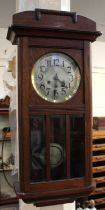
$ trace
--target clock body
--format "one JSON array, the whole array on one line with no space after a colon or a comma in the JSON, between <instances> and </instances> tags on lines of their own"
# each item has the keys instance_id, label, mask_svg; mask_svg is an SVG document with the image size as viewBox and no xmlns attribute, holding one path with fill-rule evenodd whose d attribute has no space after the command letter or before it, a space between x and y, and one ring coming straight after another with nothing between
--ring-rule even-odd
<instances>
[{"instance_id":1,"label":"clock body","mask_svg":"<svg viewBox=\"0 0 105 210\"><path fill-rule=\"evenodd\" d=\"M20 180L19 181L20 188L17 193L25 202L33 202L37 206L49 205L69 202L79 197L87 195L95 188L92 179L92 155L91 141L92 123L91 100L91 63L90 48L91 42L95 40L101 33L97 31L95 22L82 16L78 16L74 13L37 9L34 11L28 11L16 14L13 17L13 25L8 29L7 39L13 43L18 45L18 98L19 102L18 106L19 132L19 157L20 161L19 176Z\"/></svg>"}]
</instances>

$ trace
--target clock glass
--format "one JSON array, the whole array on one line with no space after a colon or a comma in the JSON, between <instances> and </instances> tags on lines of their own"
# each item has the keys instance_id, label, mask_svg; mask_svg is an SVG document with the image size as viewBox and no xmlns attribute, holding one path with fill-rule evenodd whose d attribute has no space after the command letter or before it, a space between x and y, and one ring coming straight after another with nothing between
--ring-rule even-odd
<instances>
[{"instance_id":1,"label":"clock glass","mask_svg":"<svg viewBox=\"0 0 105 210\"><path fill-rule=\"evenodd\" d=\"M43 113L44 114L33 113L31 114L30 123L30 127L31 131L30 136L31 142L30 146L32 147L30 149L31 153L31 165L30 163L31 169L31 181L33 182L37 182L49 180L62 180L66 178L66 177L77 178L82 177L84 176L85 168L84 170L85 162L85 146L84 142L85 136L85 126L84 119L85 119L84 115L79 113L77 114L68 114L70 115L62 114L55 114L50 113L50 115Z\"/></svg>"},{"instance_id":2,"label":"clock glass","mask_svg":"<svg viewBox=\"0 0 105 210\"><path fill-rule=\"evenodd\" d=\"M73 97L77 91L79 87L81 78L79 66L77 64L74 59L67 55L63 53L53 52L55 53L48 53L40 57L33 66L32 73L31 77L33 86L38 95L45 100L46 100L53 103L59 103L67 101Z\"/></svg>"},{"instance_id":3,"label":"clock glass","mask_svg":"<svg viewBox=\"0 0 105 210\"><path fill-rule=\"evenodd\" d=\"M66 137L65 116L63 115L52 115L50 116L32 115L30 120L31 124L30 126L31 128L31 177L32 181L38 182L40 181L44 181L47 179L53 180L64 179L66 176L66 162L65 164L66 158L66 143L65 139ZM48 136L48 130L46 126L46 121L49 121L49 132L50 136Z\"/></svg>"}]
</instances>

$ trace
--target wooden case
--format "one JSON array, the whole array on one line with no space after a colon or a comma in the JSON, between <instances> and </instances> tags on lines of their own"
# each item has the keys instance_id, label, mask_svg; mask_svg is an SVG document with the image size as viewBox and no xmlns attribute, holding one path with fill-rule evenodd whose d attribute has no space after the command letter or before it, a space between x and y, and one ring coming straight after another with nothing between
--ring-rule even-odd
<instances>
[{"instance_id":1,"label":"wooden case","mask_svg":"<svg viewBox=\"0 0 105 210\"><path fill-rule=\"evenodd\" d=\"M93 190L94 186L92 179L92 148L91 141L92 125L91 102L91 65L90 42L95 41L96 39L101 33L96 30L96 23L86 17L80 16L75 13L47 10L36 9L35 11L27 11L13 15L13 25L9 28L7 38L9 40L14 44L18 44L18 86L19 114L18 112L19 120L19 142L20 152L19 156L20 160L20 169L19 173L20 181L20 193L18 190L18 195L26 201L29 202L34 202L36 206L64 203L69 202L77 197L87 195ZM55 104L44 100L38 96L33 87L31 81L31 74L33 66L37 60L39 58L43 55L50 52L60 52L72 57L80 68L81 82L78 90L74 97L66 102ZM45 139L44 137L46 167L45 172L45 179L36 181L31 178L31 141L31 132L30 119L41 117L45 119L42 131L45 127ZM51 118L56 117L60 119L53 122L57 122L60 120L64 122L59 124L54 123L55 127L59 127L60 134L63 135L62 132L65 128L65 138L63 139L66 157L62 169L60 168L60 173L65 172L65 176L61 178L52 179L51 173L50 150L50 141L53 137L52 131L53 130ZM65 126L60 128L60 124ZM65 120L63 120L63 116ZM59 142L52 142L55 143Z\"/></svg>"}]
</instances>

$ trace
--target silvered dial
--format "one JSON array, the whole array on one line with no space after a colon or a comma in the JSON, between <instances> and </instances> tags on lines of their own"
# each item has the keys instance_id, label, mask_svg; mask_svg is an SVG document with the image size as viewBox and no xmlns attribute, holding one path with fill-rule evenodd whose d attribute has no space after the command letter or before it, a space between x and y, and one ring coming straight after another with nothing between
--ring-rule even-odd
<instances>
[{"instance_id":1,"label":"silvered dial","mask_svg":"<svg viewBox=\"0 0 105 210\"><path fill-rule=\"evenodd\" d=\"M39 96L46 100L50 102L57 103L63 102L68 100L72 98L77 91L80 84L80 80L81 78L79 68L75 61L70 57L62 53L48 53L38 59L35 64L32 71L32 83L34 88Z\"/></svg>"}]
</instances>

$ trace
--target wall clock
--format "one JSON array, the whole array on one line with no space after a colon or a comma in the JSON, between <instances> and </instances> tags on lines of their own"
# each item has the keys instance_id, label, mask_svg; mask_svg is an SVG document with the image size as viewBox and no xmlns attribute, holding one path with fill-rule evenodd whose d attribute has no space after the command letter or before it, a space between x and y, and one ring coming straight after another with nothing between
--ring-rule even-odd
<instances>
[{"instance_id":1,"label":"wall clock","mask_svg":"<svg viewBox=\"0 0 105 210\"><path fill-rule=\"evenodd\" d=\"M49 205L70 202L70 201L82 196L87 196L95 188L92 179L91 136L92 121L91 104L91 69L90 62L91 58L90 53L90 45L101 33L96 30L96 23L88 18L77 15L75 13L38 9L34 11L27 11L16 14L13 17L13 24L8 30L7 39L13 43L18 45L18 93L19 105L18 109L19 127L19 146L20 150L19 155L20 162L19 175L20 178L19 183L20 187L17 191L18 196L27 202L32 202L37 206Z\"/></svg>"}]
</instances>

